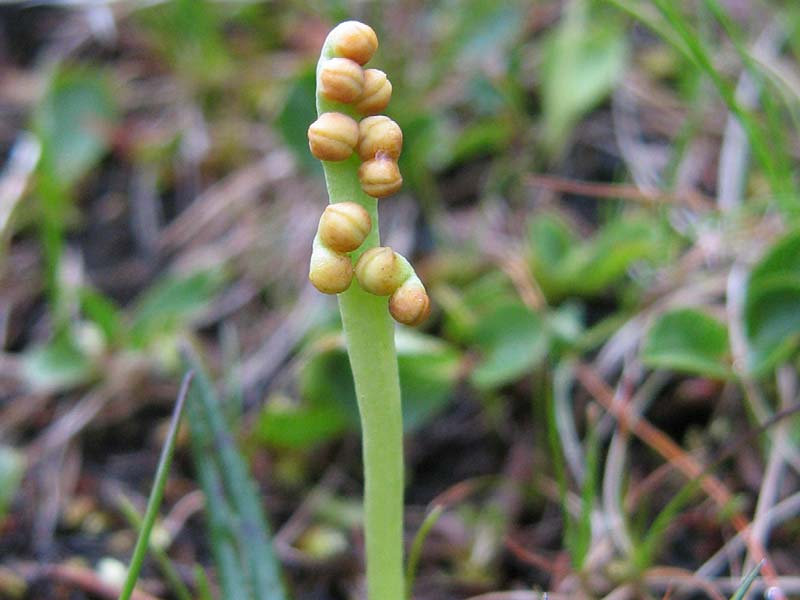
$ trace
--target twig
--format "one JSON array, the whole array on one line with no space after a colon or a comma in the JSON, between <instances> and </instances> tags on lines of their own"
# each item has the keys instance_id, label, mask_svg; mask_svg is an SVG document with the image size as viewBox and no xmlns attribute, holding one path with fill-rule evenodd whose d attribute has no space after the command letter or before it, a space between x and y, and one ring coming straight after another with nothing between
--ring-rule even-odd
<instances>
[{"instance_id":1,"label":"twig","mask_svg":"<svg viewBox=\"0 0 800 600\"><path fill-rule=\"evenodd\" d=\"M536 187L542 187L551 191L573 194L603 199L628 200L652 206L657 206L667 204L677 204L686 205L696 209L708 209L711 205L711 201L701 193L693 191L685 191L680 195L670 194L654 189L643 189L634 185L614 184L580 181L549 175L532 174L525 178L529 184Z\"/></svg>"},{"instance_id":2,"label":"twig","mask_svg":"<svg viewBox=\"0 0 800 600\"><path fill-rule=\"evenodd\" d=\"M267 186L289 176L295 170L291 160L283 151L275 151L267 156L241 168L209 188L199 195L187 209L167 227L161 231L161 236L157 246L160 251L169 251L177 249L197 236L207 227L217 227L224 214L243 210L248 204L253 202Z\"/></svg>"},{"instance_id":3,"label":"twig","mask_svg":"<svg viewBox=\"0 0 800 600\"><path fill-rule=\"evenodd\" d=\"M626 526L626 521L623 515L625 509L622 500L622 488L625 477L624 471L629 435L627 429L618 424L610 443L606 461L606 465L602 487L602 499L607 530L611 538L622 551L629 552L634 547ZM668 376L664 373L656 371L640 387L627 404L627 410L636 414L641 414L668 380ZM616 396L621 397L619 391Z\"/></svg>"},{"instance_id":4,"label":"twig","mask_svg":"<svg viewBox=\"0 0 800 600\"><path fill-rule=\"evenodd\" d=\"M720 152L717 186L717 203L724 214L741 205L749 158L749 141L741 121L733 112L729 110ZM741 75L736 88L735 98L744 109L751 109L756 105L761 86L746 69ZM771 25L759 36L754 49L755 53L768 59L777 56L783 35L778 27Z\"/></svg>"},{"instance_id":5,"label":"twig","mask_svg":"<svg viewBox=\"0 0 800 600\"><path fill-rule=\"evenodd\" d=\"M570 600L575 597L570 594L555 593L547 592L509 591L504 591L500 592L493 592L470 597L466 600Z\"/></svg>"},{"instance_id":6,"label":"twig","mask_svg":"<svg viewBox=\"0 0 800 600\"><path fill-rule=\"evenodd\" d=\"M697 576L708 577L723 570L726 564L730 561L732 556L742 551L745 547L745 532L739 532L733 537L696 571ZM773 527L788 520L795 518L800 512L800 491L777 503L772 509L760 516L759 520L765 521L769 527ZM751 526L756 526L757 522L755 520Z\"/></svg>"},{"instance_id":7,"label":"twig","mask_svg":"<svg viewBox=\"0 0 800 600\"><path fill-rule=\"evenodd\" d=\"M725 600L725 598L712 582L691 572L684 569L672 567L658 567L647 570L644 574L644 578L646 582L651 583L663 584L665 582L672 590L673 586L680 587L691 585L701 589L710 597L715 600Z\"/></svg>"},{"instance_id":8,"label":"twig","mask_svg":"<svg viewBox=\"0 0 800 600\"><path fill-rule=\"evenodd\" d=\"M626 409L615 404L613 392L603 380L587 365L580 363L576 367L576 373L579 381L605 409L614 414L621 424L650 446L664 458L673 464L690 480L701 478L700 484L704 491L722 508L730 508L733 497L721 481L712 475L705 474L705 469L690 455L685 452L668 436L651 424L642 416L630 415ZM759 560L764 560L764 573L766 578L772 582L776 579L777 574L763 547L746 532L746 542L749 550ZM732 511L730 519L737 532L745 532L750 526L746 518L739 511Z\"/></svg>"},{"instance_id":9,"label":"twig","mask_svg":"<svg viewBox=\"0 0 800 600\"><path fill-rule=\"evenodd\" d=\"M784 421L777 425L772 441L772 445L758 498L751 533L752 537L757 540L759 544L765 547L768 545L769 533L769 523L760 517L773 507L778 499L779 491L785 470L785 463L783 457L783 448L788 437L788 424ZM793 374L786 366L777 372L778 382L778 388L782 409L789 409L793 402L796 390ZM749 553L745 563L745 571L750 570L755 562Z\"/></svg>"},{"instance_id":10,"label":"twig","mask_svg":"<svg viewBox=\"0 0 800 600\"><path fill-rule=\"evenodd\" d=\"M79 588L93 595L112 600L116 600L120 591L119 586L108 584L101 580L95 572L88 568L71 565L45 565L34 571L34 576L55 579ZM131 600L159 600L158 598L145 592L138 590L131 595Z\"/></svg>"},{"instance_id":11,"label":"twig","mask_svg":"<svg viewBox=\"0 0 800 600\"><path fill-rule=\"evenodd\" d=\"M795 598L800 592L800 577L796 576L780 576L771 581L765 577L759 577L754 580L749 592L765 592L774 586L779 589L790 594ZM718 578L710 579L709 582L724 593L733 593L741 586L742 582L741 578L737 577L720 577ZM671 575L667 576L653 576L645 579L649 585L664 589L675 583L675 576ZM774 596L766 594L762 597L772 599Z\"/></svg>"},{"instance_id":12,"label":"twig","mask_svg":"<svg viewBox=\"0 0 800 600\"><path fill-rule=\"evenodd\" d=\"M4 238L13 213L18 203L23 197L29 181L41 154L41 146L37 138L29 132L23 132L18 137L12 148L6 167L0 175L0 239Z\"/></svg>"}]
</instances>

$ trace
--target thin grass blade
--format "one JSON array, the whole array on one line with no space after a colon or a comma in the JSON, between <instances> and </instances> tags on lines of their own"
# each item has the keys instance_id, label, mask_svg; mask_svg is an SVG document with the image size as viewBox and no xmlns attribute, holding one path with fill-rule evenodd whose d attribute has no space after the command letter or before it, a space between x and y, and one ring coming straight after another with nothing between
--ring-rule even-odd
<instances>
[{"instance_id":1,"label":"thin grass blade","mask_svg":"<svg viewBox=\"0 0 800 600\"><path fill-rule=\"evenodd\" d=\"M183 411L194 374L191 370L184 376L173 413L167 437L161 453L153 487L148 502L141 528L131 560L126 579L118 600L129 600L134 590L149 544L150 535L158 514L174 451L179 426Z\"/></svg>"},{"instance_id":2,"label":"thin grass blade","mask_svg":"<svg viewBox=\"0 0 800 600\"><path fill-rule=\"evenodd\" d=\"M745 596L755 580L758 576L765 561L762 561L754 567L744 578L740 586L730 600L744 600Z\"/></svg>"},{"instance_id":3,"label":"thin grass blade","mask_svg":"<svg viewBox=\"0 0 800 600\"><path fill-rule=\"evenodd\" d=\"M418 566L425 540L432 529L438 521L444 510L443 505L436 505L426 516L419 528L413 540L409 553L406 570L406 597L410 599L413 597L413 586Z\"/></svg>"}]
</instances>

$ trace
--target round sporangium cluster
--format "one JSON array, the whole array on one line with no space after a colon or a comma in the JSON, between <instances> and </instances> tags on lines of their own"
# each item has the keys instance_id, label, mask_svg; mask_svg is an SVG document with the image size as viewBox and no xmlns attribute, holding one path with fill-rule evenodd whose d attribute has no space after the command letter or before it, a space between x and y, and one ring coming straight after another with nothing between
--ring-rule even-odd
<instances>
[{"instance_id":1,"label":"round sporangium cluster","mask_svg":"<svg viewBox=\"0 0 800 600\"><path fill-rule=\"evenodd\" d=\"M397 192L403 183L397 162L402 152L403 134L398 124L389 117L379 114L387 107L392 95L392 85L383 70L363 68L378 48L378 37L368 25L354 21L346 21L333 29L328 38L328 50L318 68L317 79L318 93L326 101L343 105L340 111L323 112L308 130L309 147L313 155L320 160L335 162L349 160L355 152L361 161L358 176L362 191L374 198L384 198ZM371 231L372 224L369 212L360 203L347 201L329 205L322 215L314 242L309 277L312 283L323 293L336 294L346 291L355 277L362 289L372 294L389 297L389 311L396 321L409 325L419 325L430 314L430 300L422 283L407 260L387 246L367 249L353 265L354 257L348 255L361 247ZM357 121L351 114L364 117Z\"/></svg>"},{"instance_id":2,"label":"round sporangium cluster","mask_svg":"<svg viewBox=\"0 0 800 600\"><path fill-rule=\"evenodd\" d=\"M353 262L348 253L358 249L370 233L372 225L370 216L366 209L354 202L343 202L329 205L322 214L314 241L309 273L309 279L318 290L327 294L337 294L346 291L350 286L354 272Z\"/></svg>"},{"instance_id":3,"label":"round sporangium cluster","mask_svg":"<svg viewBox=\"0 0 800 600\"><path fill-rule=\"evenodd\" d=\"M415 326L420 324L430 315L430 300L424 287L409 262L405 258L388 247L375 247L362 254L355 266L355 276L363 290L376 295L389 296L389 312L395 320L406 325Z\"/></svg>"},{"instance_id":4,"label":"round sporangium cluster","mask_svg":"<svg viewBox=\"0 0 800 600\"><path fill-rule=\"evenodd\" d=\"M338 161L345 160L351 156L358 143L359 135L358 125L354 119L342 113L328 112L321 115L308 129L309 146L313 155L320 160L331 161Z\"/></svg>"},{"instance_id":5,"label":"round sporangium cluster","mask_svg":"<svg viewBox=\"0 0 800 600\"><path fill-rule=\"evenodd\" d=\"M319 92L326 100L352 106L348 112L367 116L359 124L344 112L325 112L308 128L309 147L314 156L325 161L341 161L349 159L355 150L365 165L358 172L363 191L374 198L382 198L396 193L402 185L402 178L397 163L402 147L402 132L399 126L387 116L375 116L386 108L391 98L392 86L384 72L376 69L362 69L363 65L371 59L378 46L377 36L369 26L355 21L347 21L337 26L330 34L331 45L334 55L319 65L317 83ZM358 129L357 138L353 141L354 123Z\"/></svg>"}]
</instances>

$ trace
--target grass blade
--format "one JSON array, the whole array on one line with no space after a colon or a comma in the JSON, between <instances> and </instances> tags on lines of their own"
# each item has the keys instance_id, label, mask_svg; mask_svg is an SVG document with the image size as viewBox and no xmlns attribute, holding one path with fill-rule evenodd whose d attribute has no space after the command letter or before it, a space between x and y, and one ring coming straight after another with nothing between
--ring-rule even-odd
<instances>
[{"instance_id":1,"label":"grass blade","mask_svg":"<svg viewBox=\"0 0 800 600\"><path fill-rule=\"evenodd\" d=\"M195 578L198 597L198 600L213 600L211 593L210 585L206 574L202 567L196 564L195 573Z\"/></svg>"},{"instance_id":2,"label":"grass blade","mask_svg":"<svg viewBox=\"0 0 800 600\"><path fill-rule=\"evenodd\" d=\"M194 351L188 347L184 351L184 359L197 374L197 384L193 389L193 397L197 401L190 415L193 434L200 433L196 458L207 472L209 488L216 489L219 496L228 499L232 516L229 525L233 527L236 542L254 598L266 600L285 600L286 596L281 579L279 566L272 547L270 532L254 484L249 476L246 464L239 452L229 430L214 388ZM215 482L208 466L208 457L216 457L219 479Z\"/></svg>"},{"instance_id":3,"label":"grass blade","mask_svg":"<svg viewBox=\"0 0 800 600\"><path fill-rule=\"evenodd\" d=\"M744 600L746 594L756 578L757 578L764 563L763 560L753 568L744 578L740 586L730 600Z\"/></svg>"},{"instance_id":4,"label":"grass blade","mask_svg":"<svg viewBox=\"0 0 800 600\"><path fill-rule=\"evenodd\" d=\"M149 548L165 579L179 600L192 600L192 596L188 589L181 579L176 569L163 549L156 545L151 544ZM122 494L118 500L120 510L130 526L140 532L142 528L143 518L136 509L129 499Z\"/></svg>"},{"instance_id":5,"label":"grass blade","mask_svg":"<svg viewBox=\"0 0 800 600\"><path fill-rule=\"evenodd\" d=\"M568 505L568 479L567 468L560 439L556 415L557 408L554 404L558 401L554 390L556 383L552 380L562 377L566 377L570 368L568 363L557 365L555 374L546 378L545 403L547 431L547 439L555 477L558 485L559 494L564 522L564 530L563 537L564 543L573 562L577 554L574 542L575 538L575 523Z\"/></svg>"},{"instance_id":6,"label":"grass blade","mask_svg":"<svg viewBox=\"0 0 800 600\"><path fill-rule=\"evenodd\" d=\"M744 108L737 100L732 85L723 78L714 66L708 50L703 44L700 37L691 28L677 7L667 0L652 0L662 15L684 42L690 60L707 75L724 102L739 121L746 133L755 154L768 176L773 192L778 195L782 195L792 190L786 188L786 182L781 179L778 166L764 135L751 112Z\"/></svg>"},{"instance_id":7,"label":"grass blade","mask_svg":"<svg viewBox=\"0 0 800 600\"><path fill-rule=\"evenodd\" d=\"M211 550L214 557L223 598L242 599L252 598L245 586L246 579L242 569L241 561L237 549L233 512L226 499L219 471L212 459L206 456L198 449L206 447L195 439L197 435L194 423L201 419L195 406L189 412L189 418L192 423L193 451L199 482L205 496L206 504L206 516L208 524Z\"/></svg>"},{"instance_id":8,"label":"grass blade","mask_svg":"<svg viewBox=\"0 0 800 600\"><path fill-rule=\"evenodd\" d=\"M592 514L594 509L597 486L599 478L600 454L600 442L596 423L590 423L586 444L587 448L586 457L587 468L581 492L581 513L576 529L576 545L577 555L574 559L579 570L583 569L591 546L592 538Z\"/></svg>"},{"instance_id":9,"label":"grass blade","mask_svg":"<svg viewBox=\"0 0 800 600\"><path fill-rule=\"evenodd\" d=\"M162 500L167 478L173 455L180 421L194 374L190 371L184 376L173 413L167 437L160 457L152 491L150 495L140 531L133 553L127 576L118 600L129 600L134 590L149 544L149 540L158 512Z\"/></svg>"},{"instance_id":10,"label":"grass blade","mask_svg":"<svg viewBox=\"0 0 800 600\"><path fill-rule=\"evenodd\" d=\"M426 516L419 528L413 540L409 553L406 570L406 597L410 599L413 597L412 591L415 578L424 543L428 535L441 516L444 510L443 505L436 505Z\"/></svg>"}]
</instances>

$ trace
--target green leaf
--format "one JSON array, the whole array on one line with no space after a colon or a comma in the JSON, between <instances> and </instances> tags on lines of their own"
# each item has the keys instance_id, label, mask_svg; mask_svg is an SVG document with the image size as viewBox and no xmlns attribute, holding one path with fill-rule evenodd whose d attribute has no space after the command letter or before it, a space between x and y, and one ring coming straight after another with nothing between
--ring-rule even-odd
<instances>
[{"instance_id":1,"label":"green leaf","mask_svg":"<svg viewBox=\"0 0 800 600\"><path fill-rule=\"evenodd\" d=\"M605 225L591 241L575 248L570 252L563 265L565 281L577 293L584 295L592 295L600 292L621 279L632 264L641 260L652 259L664 253L664 238L657 223L635 220L617 220Z\"/></svg>"},{"instance_id":2,"label":"green leaf","mask_svg":"<svg viewBox=\"0 0 800 600\"><path fill-rule=\"evenodd\" d=\"M399 375L402 393L404 424L406 430L413 430L427 423L441 411L450 398L459 373L460 355L455 349L439 339L421 334L406 328L398 328L396 336Z\"/></svg>"},{"instance_id":3,"label":"green leaf","mask_svg":"<svg viewBox=\"0 0 800 600\"><path fill-rule=\"evenodd\" d=\"M136 346L143 347L156 338L176 332L210 304L223 282L223 274L218 269L209 271L200 271L186 277L166 276L147 290L137 303L131 330L132 340Z\"/></svg>"},{"instance_id":4,"label":"green leaf","mask_svg":"<svg viewBox=\"0 0 800 600\"><path fill-rule=\"evenodd\" d=\"M600 460L600 442L596 424L592 424L587 436L586 445L586 472L581 491L581 510L579 518L571 524L568 530L570 538L568 544L570 555L573 565L578 571L583 569L591 547L592 537L592 516L595 506L599 478Z\"/></svg>"},{"instance_id":5,"label":"green leaf","mask_svg":"<svg viewBox=\"0 0 800 600\"><path fill-rule=\"evenodd\" d=\"M308 171L322 175L322 169L319 161L309 152L307 132L309 125L317 118L316 105L316 72L313 66L300 73L290 85L284 105L277 117L275 123L286 145L292 152L296 160Z\"/></svg>"},{"instance_id":6,"label":"green leaf","mask_svg":"<svg viewBox=\"0 0 800 600\"><path fill-rule=\"evenodd\" d=\"M785 277L800 277L800 229L790 233L777 242L753 269L749 279L749 288L756 288L762 284L774 278Z\"/></svg>"},{"instance_id":7,"label":"green leaf","mask_svg":"<svg viewBox=\"0 0 800 600\"><path fill-rule=\"evenodd\" d=\"M537 281L549 299L556 301L567 296L593 296L599 294L623 278L630 267L638 261L659 259L667 255L670 247L669 240L659 223L635 218L620 219L612 221L605 225L590 239L580 242L563 220L556 216L544 214L536 217L530 224L529 237L531 267Z\"/></svg>"},{"instance_id":8,"label":"green leaf","mask_svg":"<svg viewBox=\"0 0 800 600\"><path fill-rule=\"evenodd\" d=\"M87 173L106 152L117 113L116 103L105 75L99 70L85 69L66 69L56 72L42 101L34 112L33 127L42 145L42 164L62 186L70 186Z\"/></svg>"},{"instance_id":9,"label":"green leaf","mask_svg":"<svg viewBox=\"0 0 800 600\"><path fill-rule=\"evenodd\" d=\"M702 311L695 309L681 309L663 314L651 328L647 337L642 354L643 362L652 368L660 368L720 379L725 379L731 376L729 361L730 354L727 329L724 324Z\"/></svg>"},{"instance_id":10,"label":"green leaf","mask_svg":"<svg viewBox=\"0 0 800 600\"><path fill-rule=\"evenodd\" d=\"M581 305L573 302L567 301L560 306L555 310L545 314L545 322L548 332L552 335L554 351L561 351L573 348L579 341L584 332L585 308Z\"/></svg>"},{"instance_id":11,"label":"green leaf","mask_svg":"<svg viewBox=\"0 0 800 600\"><path fill-rule=\"evenodd\" d=\"M523 29L525 5L517 1L494 3L481 0L452 0L436 4L431 19L439 21L444 34L438 36L439 46L433 56L431 74L435 82L439 80L443 75L456 69L474 69L474 65L493 58L502 60L509 55L509 49L517 40Z\"/></svg>"},{"instance_id":12,"label":"green leaf","mask_svg":"<svg viewBox=\"0 0 800 600\"><path fill-rule=\"evenodd\" d=\"M20 452L9 446L0 446L0 524L1 524L23 478L25 467L25 458Z\"/></svg>"},{"instance_id":13,"label":"green leaf","mask_svg":"<svg viewBox=\"0 0 800 600\"><path fill-rule=\"evenodd\" d=\"M753 269L748 282L744 311L745 332L747 336L749 349L748 366L753 374L762 375L793 354L800 346L800 264L800 231L795 231L781 239Z\"/></svg>"},{"instance_id":14,"label":"green leaf","mask_svg":"<svg viewBox=\"0 0 800 600\"><path fill-rule=\"evenodd\" d=\"M550 342L541 317L521 304L507 304L498 308L493 312L482 319L475 334L475 340L483 355L483 359L471 375L472 382L478 387L484 389L495 388L513 381L525 375L543 361L549 349Z\"/></svg>"},{"instance_id":15,"label":"green leaf","mask_svg":"<svg viewBox=\"0 0 800 600\"><path fill-rule=\"evenodd\" d=\"M455 163L465 162L472 158L501 152L505 149L515 133L515 124L509 119L499 118L495 116L474 122L465 127L454 141L451 160Z\"/></svg>"},{"instance_id":16,"label":"green leaf","mask_svg":"<svg viewBox=\"0 0 800 600\"><path fill-rule=\"evenodd\" d=\"M414 583L425 540L442 515L445 509L444 504L435 504L427 514L414 537L409 551L407 563L405 580L407 593L411 596L414 588Z\"/></svg>"},{"instance_id":17,"label":"green leaf","mask_svg":"<svg viewBox=\"0 0 800 600\"><path fill-rule=\"evenodd\" d=\"M487 54L502 54L515 40L521 31L524 18L523 8L517 2L489 3L478 0L473 0L469 8L456 11L461 17L459 36L459 40L463 42L460 52L459 59L468 63L484 60ZM454 12L450 12L447 17L452 18Z\"/></svg>"},{"instance_id":18,"label":"green leaf","mask_svg":"<svg viewBox=\"0 0 800 600\"><path fill-rule=\"evenodd\" d=\"M33 389L45 391L65 390L79 385L88 382L94 374L94 366L92 362L80 348L69 333L61 333L48 343L31 349L23 355L22 368L25 379Z\"/></svg>"},{"instance_id":19,"label":"green leaf","mask_svg":"<svg viewBox=\"0 0 800 600\"><path fill-rule=\"evenodd\" d=\"M349 427L350 421L334 403L318 406L314 405L306 407L298 405L281 397L272 398L259 415L256 435L259 441L268 445L281 448L300 449L309 447L336 437Z\"/></svg>"},{"instance_id":20,"label":"green leaf","mask_svg":"<svg viewBox=\"0 0 800 600\"><path fill-rule=\"evenodd\" d=\"M748 362L752 373L761 376L792 355L800 345L800 278L787 278L769 279L751 287L748 291L744 314L745 328L749 344Z\"/></svg>"},{"instance_id":21,"label":"green leaf","mask_svg":"<svg viewBox=\"0 0 800 600\"><path fill-rule=\"evenodd\" d=\"M557 265L566 258L570 251L578 242L576 237L564 220L553 214L546 213L538 215L529 223L529 239L533 262L542 269L549 265Z\"/></svg>"},{"instance_id":22,"label":"green leaf","mask_svg":"<svg viewBox=\"0 0 800 600\"><path fill-rule=\"evenodd\" d=\"M311 410L334 410L340 417L345 419L348 428L354 431L358 429L360 423L353 379L343 340L337 334L335 346L331 347L326 343L323 350L313 355L304 366L299 375L299 395Z\"/></svg>"},{"instance_id":23,"label":"green leaf","mask_svg":"<svg viewBox=\"0 0 800 600\"><path fill-rule=\"evenodd\" d=\"M441 308L444 315L444 328L446 338L461 343L469 343L474 337L480 320L500 306L515 302L518 296L508 276L500 270L494 269L482 274L478 271L470 271L472 264L467 261L455 263L456 273L468 273L467 281L462 290L448 287L441 297Z\"/></svg>"},{"instance_id":24,"label":"green leaf","mask_svg":"<svg viewBox=\"0 0 800 600\"><path fill-rule=\"evenodd\" d=\"M551 154L555 154L561 149L572 127L582 116L599 103L611 92L624 70L627 58L627 37L613 22L589 23L582 0L571 4L567 14L553 33L545 39L543 46L542 79L543 107L546 143Z\"/></svg>"},{"instance_id":25,"label":"green leaf","mask_svg":"<svg viewBox=\"0 0 800 600\"><path fill-rule=\"evenodd\" d=\"M123 325L121 312L115 304L107 297L100 292L89 288L82 288L79 293L82 312L93 322L99 327L108 342L113 342L118 341L123 332Z\"/></svg>"},{"instance_id":26,"label":"green leaf","mask_svg":"<svg viewBox=\"0 0 800 600\"><path fill-rule=\"evenodd\" d=\"M530 261L532 270L538 283L549 299L561 294L565 287L562 264L573 248L579 245L577 238L563 219L553 214L546 213L538 215L530 221L528 237Z\"/></svg>"},{"instance_id":27,"label":"green leaf","mask_svg":"<svg viewBox=\"0 0 800 600\"><path fill-rule=\"evenodd\" d=\"M425 424L443 408L450 397L458 376L460 360L460 354L450 346L435 338L401 328L396 333L399 374L402 392L402 404L405 430L411 431ZM359 426L358 409L353 381L348 359L342 341L337 338L337 345L331 349L327 343L324 350L313 355L301 372L299 384L301 396L306 404L296 415L295 426L305 417L311 419L311 426L318 428L309 438L315 442L324 440L324 433L332 437L341 433L339 422L346 424L348 429L357 430ZM328 430L318 425L319 415L328 415L332 421ZM299 434L291 434L292 441L298 440ZM273 435L271 441L275 442L277 436Z\"/></svg>"},{"instance_id":28,"label":"green leaf","mask_svg":"<svg viewBox=\"0 0 800 600\"><path fill-rule=\"evenodd\" d=\"M170 61L178 74L191 80L212 84L217 82L229 72L232 63L220 30L221 19L217 13L217 6L207 0L175 0L137 11L137 16L154 34L152 41Z\"/></svg>"}]
</instances>

